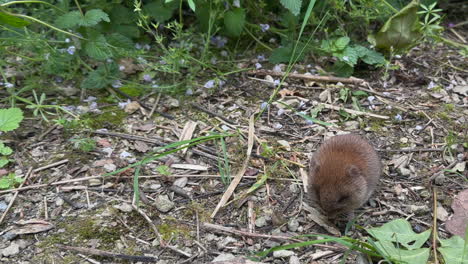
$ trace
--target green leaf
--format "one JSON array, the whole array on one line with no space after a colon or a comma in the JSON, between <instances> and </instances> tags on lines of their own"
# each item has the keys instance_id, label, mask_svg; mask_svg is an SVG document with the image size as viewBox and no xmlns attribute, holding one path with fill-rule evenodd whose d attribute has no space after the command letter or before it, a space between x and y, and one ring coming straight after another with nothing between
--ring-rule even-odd
<instances>
[{"instance_id":1,"label":"green leaf","mask_svg":"<svg viewBox=\"0 0 468 264\"><path fill-rule=\"evenodd\" d=\"M276 48L272 53L270 57L269 56L269 61L276 64L279 63L283 63L287 62L291 59L294 47L290 43L290 45L283 47ZM295 56L299 56L297 61L299 61L303 60L304 56L308 49L306 48L302 54L299 54L304 46L303 44L299 43L297 49L296 47L296 51Z\"/></svg>"},{"instance_id":2,"label":"green leaf","mask_svg":"<svg viewBox=\"0 0 468 264\"><path fill-rule=\"evenodd\" d=\"M187 0L189 6L191 10L195 12L196 8L195 4L193 0Z\"/></svg>"},{"instance_id":3,"label":"green leaf","mask_svg":"<svg viewBox=\"0 0 468 264\"><path fill-rule=\"evenodd\" d=\"M357 51L353 47L349 46L347 46L342 52L334 53L333 52L333 56L335 56L341 61L347 64L352 67L354 67L357 63L359 57Z\"/></svg>"},{"instance_id":4,"label":"green leaf","mask_svg":"<svg viewBox=\"0 0 468 264\"><path fill-rule=\"evenodd\" d=\"M105 87L106 86L111 84L118 76L118 69L114 62L113 64L107 65L103 65L99 66L96 70L92 71L87 77L81 84L81 88L86 89L100 89Z\"/></svg>"},{"instance_id":5,"label":"green leaf","mask_svg":"<svg viewBox=\"0 0 468 264\"><path fill-rule=\"evenodd\" d=\"M464 241L460 236L454 236L449 239L439 239L441 245L438 249L442 255L446 263L451 263L464 264L468 263L468 248L467 244L468 242Z\"/></svg>"},{"instance_id":6,"label":"green leaf","mask_svg":"<svg viewBox=\"0 0 468 264\"><path fill-rule=\"evenodd\" d=\"M84 17L84 18L81 19L79 24L82 26L88 27L96 25L101 21L110 22L109 16L104 12L100 9L94 9L87 11Z\"/></svg>"},{"instance_id":7,"label":"green leaf","mask_svg":"<svg viewBox=\"0 0 468 264\"><path fill-rule=\"evenodd\" d=\"M23 112L18 108L10 108L6 109L0 109L0 131L6 132L11 131L19 127L19 123L23 120Z\"/></svg>"},{"instance_id":8,"label":"green leaf","mask_svg":"<svg viewBox=\"0 0 468 264\"><path fill-rule=\"evenodd\" d=\"M116 4L109 13L109 18L111 22L112 20L112 24L118 25L125 24L131 24L134 22L135 18L135 13L130 9L123 6L124 5Z\"/></svg>"},{"instance_id":9,"label":"green leaf","mask_svg":"<svg viewBox=\"0 0 468 264\"><path fill-rule=\"evenodd\" d=\"M3 142L0 142L0 155L7 156L7 155L11 155L13 152L13 151L10 147L6 146L5 146Z\"/></svg>"},{"instance_id":10,"label":"green leaf","mask_svg":"<svg viewBox=\"0 0 468 264\"><path fill-rule=\"evenodd\" d=\"M400 52L408 49L416 45L421 38L422 34L420 29L419 18L417 14L419 6L419 0L414 0L390 18L386 22L376 35L369 35L368 40L377 48L390 51L393 46L394 51Z\"/></svg>"},{"instance_id":11,"label":"green leaf","mask_svg":"<svg viewBox=\"0 0 468 264\"><path fill-rule=\"evenodd\" d=\"M134 45L132 40L121 34L117 33L113 33L107 37L107 41L110 45L126 49L132 49Z\"/></svg>"},{"instance_id":12,"label":"green leaf","mask_svg":"<svg viewBox=\"0 0 468 264\"><path fill-rule=\"evenodd\" d=\"M177 1L173 1L166 3L163 2L163 0L157 0L143 6L144 11L152 18L158 22L161 23L166 21L170 19L177 8L179 2Z\"/></svg>"},{"instance_id":13,"label":"green leaf","mask_svg":"<svg viewBox=\"0 0 468 264\"><path fill-rule=\"evenodd\" d=\"M428 248L420 248L411 250L407 250L400 248L396 247L391 241L384 240L375 242L375 246L384 254L389 258L395 260L400 261L396 263L402 263L400 262L411 264L427 264L429 257L430 252Z\"/></svg>"},{"instance_id":14,"label":"green leaf","mask_svg":"<svg viewBox=\"0 0 468 264\"><path fill-rule=\"evenodd\" d=\"M80 24L80 22L82 19L82 17L79 11L71 11L73 12L69 12L63 15L58 17L55 22L58 27L65 28L72 28Z\"/></svg>"},{"instance_id":15,"label":"green leaf","mask_svg":"<svg viewBox=\"0 0 468 264\"><path fill-rule=\"evenodd\" d=\"M99 60L104 60L111 57L112 53L106 41L106 39L103 35L99 34L95 36L93 36L85 43L84 48L86 54L92 58Z\"/></svg>"},{"instance_id":16,"label":"green leaf","mask_svg":"<svg viewBox=\"0 0 468 264\"><path fill-rule=\"evenodd\" d=\"M334 46L335 46L337 50L342 50L346 48L350 42L350 38L348 37L340 37L334 41Z\"/></svg>"},{"instance_id":17,"label":"green leaf","mask_svg":"<svg viewBox=\"0 0 468 264\"><path fill-rule=\"evenodd\" d=\"M355 48L357 52L360 59L365 63L371 65L381 65L385 64L385 57L380 53L362 46L358 45Z\"/></svg>"},{"instance_id":18,"label":"green leaf","mask_svg":"<svg viewBox=\"0 0 468 264\"><path fill-rule=\"evenodd\" d=\"M333 66L331 69L337 76L342 77L347 77L351 76L354 72L354 68L347 63L341 61L337 61Z\"/></svg>"},{"instance_id":19,"label":"green leaf","mask_svg":"<svg viewBox=\"0 0 468 264\"><path fill-rule=\"evenodd\" d=\"M293 14L296 16L298 16L299 15L302 3L302 0L280 0L280 3Z\"/></svg>"},{"instance_id":20,"label":"green leaf","mask_svg":"<svg viewBox=\"0 0 468 264\"><path fill-rule=\"evenodd\" d=\"M7 25L19 28L22 27L26 26L30 24L30 22L22 19L13 15L6 13L1 10L0 11L0 25Z\"/></svg>"},{"instance_id":21,"label":"green leaf","mask_svg":"<svg viewBox=\"0 0 468 264\"><path fill-rule=\"evenodd\" d=\"M235 37L239 37L243 30L243 27L245 23L246 13L245 15L245 10L241 8L236 8L232 10L225 13L224 18L224 25L226 29L226 33L231 36Z\"/></svg>"},{"instance_id":22,"label":"green leaf","mask_svg":"<svg viewBox=\"0 0 468 264\"><path fill-rule=\"evenodd\" d=\"M427 240L431 234L431 230L429 229L419 234L414 232L409 222L403 219L397 219L387 223L380 227L367 229L367 232L375 238L381 241L387 241L399 243L403 246L408 249L417 249L421 247Z\"/></svg>"}]
</instances>

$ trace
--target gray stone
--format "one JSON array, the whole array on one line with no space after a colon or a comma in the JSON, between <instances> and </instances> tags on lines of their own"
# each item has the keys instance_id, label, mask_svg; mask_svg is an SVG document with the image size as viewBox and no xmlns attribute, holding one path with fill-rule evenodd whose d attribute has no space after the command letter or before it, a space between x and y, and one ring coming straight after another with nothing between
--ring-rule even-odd
<instances>
[{"instance_id":1,"label":"gray stone","mask_svg":"<svg viewBox=\"0 0 468 264\"><path fill-rule=\"evenodd\" d=\"M173 207L174 209L175 204L171 201L167 195L159 195L155 200L155 205L158 210L164 213L165 213L169 212Z\"/></svg>"}]
</instances>

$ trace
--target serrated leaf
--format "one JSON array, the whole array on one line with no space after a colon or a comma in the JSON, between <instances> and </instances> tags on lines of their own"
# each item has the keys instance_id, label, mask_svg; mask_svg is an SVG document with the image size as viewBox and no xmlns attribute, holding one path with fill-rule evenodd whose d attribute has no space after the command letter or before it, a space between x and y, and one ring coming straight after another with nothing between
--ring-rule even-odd
<instances>
[{"instance_id":1,"label":"serrated leaf","mask_svg":"<svg viewBox=\"0 0 468 264\"><path fill-rule=\"evenodd\" d=\"M72 28L80 24L80 22L82 19L82 17L79 11L72 11L58 17L55 22L58 27L65 28Z\"/></svg>"},{"instance_id":2,"label":"serrated leaf","mask_svg":"<svg viewBox=\"0 0 468 264\"><path fill-rule=\"evenodd\" d=\"M109 17L112 22L112 24L118 25L125 24L129 24L133 23L135 18L135 14L131 9L127 8L122 5L115 5L109 13Z\"/></svg>"},{"instance_id":3,"label":"serrated leaf","mask_svg":"<svg viewBox=\"0 0 468 264\"><path fill-rule=\"evenodd\" d=\"M113 33L107 37L107 42L111 45L115 47L118 47L126 49L132 49L134 45L133 41L130 39L121 34L117 33Z\"/></svg>"},{"instance_id":4,"label":"serrated leaf","mask_svg":"<svg viewBox=\"0 0 468 264\"><path fill-rule=\"evenodd\" d=\"M88 27L96 25L101 21L110 22L109 16L104 12L100 9L93 9L88 11L87 11L84 17L80 20L79 24L82 26Z\"/></svg>"},{"instance_id":5,"label":"serrated leaf","mask_svg":"<svg viewBox=\"0 0 468 264\"><path fill-rule=\"evenodd\" d=\"M0 10L0 25L7 25L19 28L22 27L29 25L30 23L29 21L23 20L23 19L4 12Z\"/></svg>"},{"instance_id":6,"label":"serrated leaf","mask_svg":"<svg viewBox=\"0 0 468 264\"><path fill-rule=\"evenodd\" d=\"M226 33L231 36L235 37L239 37L243 30L243 29L245 22L245 16L246 18L245 10L241 8L236 8L234 9L229 11L225 13L224 18L224 25L226 29Z\"/></svg>"},{"instance_id":7,"label":"serrated leaf","mask_svg":"<svg viewBox=\"0 0 468 264\"><path fill-rule=\"evenodd\" d=\"M344 62L340 61L338 61L332 66L331 70L338 76L341 77L347 77L351 76L354 72L354 68L348 64Z\"/></svg>"},{"instance_id":8,"label":"serrated leaf","mask_svg":"<svg viewBox=\"0 0 468 264\"><path fill-rule=\"evenodd\" d=\"M381 65L385 64L385 57L380 53L369 49L363 46L358 45L354 47L360 59L365 63L371 65Z\"/></svg>"},{"instance_id":9,"label":"serrated leaf","mask_svg":"<svg viewBox=\"0 0 468 264\"><path fill-rule=\"evenodd\" d=\"M464 241L460 236L454 236L449 239L439 239L441 245L438 249L442 255L446 263L450 263L467 264L468 262L468 247L466 244L468 242Z\"/></svg>"},{"instance_id":10,"label":"serrated leaf","mask_svg":"<svg viewBox=\"0 0 468 264\"><path fill-rule=\"evenodd\" d=\"M10 147L6 146L5 146L3 142L0 142L0 154L5 156L10 155L14 152L13 151Z\"/></svg>"},{"instance_id":11,"label":"serrated leaf","mask_svg":"<svg viewBox=\"0 0 468 264\"><path fill-rule=\"evenodd\" d=\"M279 63L289 62L293 54L293 49L294 49L293 45L287 45L289 46L277 48L274 50L269 58L269 61L276 64ZM308 49L306 48L300 56L299 55L299 52L301 52L304 46L303 44L299 43L296 49L295 56L298 56L297 60L300 61L304 58L304 56Z\"/></svg>"},{"instance_id":12,"label":"serrated leaf","mask_svg":"<svg viewBox=\"0 0 468 264\"><path fill-rule=\"evenodd\" d=\"M403 219L397 219L387 223L380 227L367 229L367 232L375 238L381 241L389 241L401 244L403 246L408 249L417 249L421 247L427 240L431 234L431 230L429 229L419 234L414 232L409 222Z\"/></svg>"},{"instance_id":13,"label":"serrated leaf","mask_svg":"<svg viewBox=\"0 0 468 264\"><path fill-rule=\"evenodd\" d=\"M299 15L302 3L302 0L280 0L280 3L293 14L296 16L298 16Z\"/></svg>"},{"instance_id":14,"label":"serrated leaf","mask_svg":"<svg viewBox=\"0 0 468 264\"><path fill-rule=\"evenodd\" d=\"M18 108L9 108L7 109L0 109L0 131L4 131L5 132L11 131L19 127L19 123L23 120L23 112Z\"/></svg>"},{"instance_id":15,"label":"serrated leaf","mask_svg":"<svg viewBox=\"0 0 468 264\"><path fill-rule=\"evenodd\" d=\"M85 43L84 48L86 54L92 58L99 60L104 60L111 57L112 56L112 52L108 46L106 39L103 35L99 34L91 39Z\"/></svg>"},{"instance_id":16,"label":"serrated leaf","mask_svg":"<svg viewBox=\"0 0 468 264\"><path fill-rule=\"evenodd\" d=\"M113 81L119 77L119 73L118 66L114 63L110 64L102 65L97 68L97 69L93 71L85 78L81 84L81 88L86 89L99 89L103 88L108 85L112 84Z\"/></svg>"},{"instance_id":17,"label":"serrated leaf","mask_svg":"<svg viewBox=\"0 0 468 264\"><path fill-rule=\"evenodd\" d=\"M333 53L333 56L335 56L341 61L347 64L352 67L353 67L357 64L358 56L357 52L353 47L349 46L348 46L341 52L337 53Z\"/></svg>"},{"instance_id":18,"label":"serrated leaf","mask_svg":"<svg viewBox=\"0 0 468 264\"><path fill-rule=\"evenodd\" d=\"M339 37L341 38L336 39L333 44L337 50L344 50L348 45L350 41L350 38L348 37Z\"/></svg>"}]
</instances>

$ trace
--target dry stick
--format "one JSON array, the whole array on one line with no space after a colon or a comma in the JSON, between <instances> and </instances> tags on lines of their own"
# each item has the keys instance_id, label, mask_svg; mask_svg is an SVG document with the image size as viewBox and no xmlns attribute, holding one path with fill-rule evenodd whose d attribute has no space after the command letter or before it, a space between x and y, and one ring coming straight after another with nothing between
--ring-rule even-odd
<instances>
[{"instance_id":1,"label":"dry stick","mask_svg":"<svg viewBox=\"0 0 468 264\"><path fill-rule=\"evenodd\" d=\"M209 114L213 116L217 117L228 123L232 125L238 125L220 114L209 110L205 107L204 107L197 103L193 103L192 101L191 105L195 108L199 110Z\"/></svg>"},{"instance_id":2,"label":"dry stick","mask_svg":"<svg viewBox=\"0 0 468 264\"><path fill-rule=\"evenodd\" d=\"M158 231L156 226L155 225L145 212L140 209L134 205L132 204L133 209L137 211L148 223L157 237L159 241L161 246L165 248L168 248L174 251L175 252L185 256L186 257L190 258L192 255L181 250L173 246L169 245L167 245L165 241L162 238Z\"/></svg>"},{"instance_id":3,"label":"dry stick","mask_svg":"<svg viewBox=\"0 0 468 264\"><path fill-rule=\"evenodd\" d=\"M8 206L3 214L0 219L0 224L2 223L8 212L11 208L19 193L19 191L15 192L15 193ZM31 175L33 170L32 167L30 167L25 177L23 182L20 185L20 189L28 179L30 175Z\"/></svg>"},{"instance_id":4,"label":"dry stick","mask_svg":"<svg viewBox=\"0 0 468 264\"><path fill-rule=\"evenodd\" d=\"M367 112L359 111L345 108L328 104L324 103L321 103L325 108L335 110L337 111L342 110L348 113L356 115L361 115L373 117L381 119L390 119L390 117L371 113Z\"/></svg>"},{"instance_id":5,"label":"dry stick","mask_svg":"<svg viewBox=\"0 0 468 264\"><path fill-rule=\"evenodd\" d=\"M235 189L241 180L247 168L248 164L252 151L254 140L254 133L255 129L254 124L254 118L255 114L250 115L249 125L248 140L246 157L243 164L241 168L237 174L231 182L225 193L223 195L212 214L211 213L211 218L214 218L216 214L222 206L224 206L229 199L233 193Z\"/></svg>"},{"instance_id":6,"label":"dry stick","mask_svg":"<svg viewBox=\"0 0 468 264\"><path fill-rule=\"evenodd\" d=\"M440 152L444 150L444 148L404 148L402 149L377 149L377 151L382 152Z\"/></svg>"},{"instance_id":7,"label":"dry stick","mask_svg":"<svg viewBox=\"0 0 468 264\"><path fill-rule=\"evenodd\" d=\"M433 246L434 258L435 264L438 264L437 249L437 190L434 186L433 191L433 211L434 209L433 216L433 231L432 229L433 237Z\"/></svg>"},{"instance_id":8,"label":"dry stick","mask_svg":"<svg viewBox=\"0 0 468 264\"><path fill-rule=\"evenodd\" d=\"M44 170L64 164L68 162L68 159L66 159L53 163L49 164L45 166L41 167L38 168L33 170L34 173L40 172L40 171Z\"/></svg>"},{"instance_id":9,"label":"dry stick","mask_svg":"<svg viewBox=\"0 0 468 264\"><path fill-rule=\"evenodd\" d=\"M120 254L110 252L96 249L89 248L75 247L58 244L54 245L60 249L73 251L85 254L98 256L122 259L133 261L150 262L156 262L159 260L155 257L145 256L139 256Z\"/></svg>"},{"instance_id":10,"label":"dry stick","mask_svg":"<svg viewBox=\"0 0 468 264\"><path fill-rule=\"evenodd\" d=\"M11 192L22 191L40 188L44 187L60 185L70 183L84 181L93 179L104 178L103 176L89 176L87 177L79 178L75 179L65 180L52 183L32 185L24 187L13 189L0 191L0 194L11 193ZM183 177L204 178L219 178L219 175L194 175L186 174L188 175L181 174L183 175L173 175L168 177ZM269 180L287 181L300 183L300 181L295 179L279 178L273 178ZM156 175L149 176L145 175L142 175L138 178L157 178L166 177L168 176ZM133 178L133 176L105 176L112 178ZM257 179L257 176L245 176L242 178L251 179Z\"/></svg>"},{"instance_id":11,"label":"dry stick","mask_svg":"<svg viewBox=\"0 0 468 264\"><path fill-rule=\"evenodd\" d=\"M331 76L309 75L301 74L289 73L287 76L291 78L296 78L303 79L320 82L337 82L355 84L362 84L366 82L362 79L356 78L355 77L345 78ZM269 71L259 70L253 70L255 71L251 71L247 72L247 74L258 75L282 76L281 77L286 73Z\"/></svg>"},{"instance_id":12,"label":"dry stick","mask_svg":"<svg viewBox=\"0 0 468 264\"><path fill-rule=\"evenodd\" d=\"M202 227L213 230L218 231L225 232L241 236L253 237L258 238L263 238L277 240L281 241L304 242L304 241L298 239L293 237L282 236L262 234L256 233L252 233L245 231L243 231L228 227L226 227L219 225L208 223L204 222L206 223L202 223ZM339 251L346 250L346 248L339 246L333 246L321 244L315 244L314 246L330 249Z\"/></svg>"}]
</instances>

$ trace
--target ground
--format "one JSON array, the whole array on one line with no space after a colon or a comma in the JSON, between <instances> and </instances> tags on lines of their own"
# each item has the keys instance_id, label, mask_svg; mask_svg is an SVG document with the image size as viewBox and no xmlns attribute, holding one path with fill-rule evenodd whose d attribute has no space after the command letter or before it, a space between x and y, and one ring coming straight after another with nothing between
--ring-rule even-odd
<instances>
[{"instance_id":1,"label":"ground","mask_svg":"<svg viewBox=\"0 0 468 264\"><path fill-rule=\"evenodd\" d=\"M6 143L13 147L16 173L27 179L16 196L13 189L0 192L1 211L4 216L0 243L0 263L135 263L139 262L172 263L207 263L234 255L241 259L276 246L296 242L292 237L305 234L344 235L344 223L338 223L339 234L331 234L335 229L317 224L314 212L307 209L308 200L301 181L310 155L327 137L343 133L357 133L368 139L378 151L384 165L384 171L378 188L368 204L356 212L356 224L364 228L377 227L394 219L407 218L418 233L431 228L436 210L438 234L443 239L459 231L447 228L446 222L453 216L452 202L459 193L467 188L467 149L468 109L466 60L455 51L441 45L433 47L422 45L403 57L393 60L398 69L367 70L357 75L367 83L358 85L287 78L275 99L281 103L266 104L276 86L264 81L279 78L244 72L229 77L221 88L206 89L202 87L191 97L170 96L148 97L139 101L171 116L151 115L136 103L125 106L125 112L116 106L102 105L98 114L88 113L82 117L92 129L84 129L72 122L56 125L42 121L40 117L27 117L17 132L9 136ZM260 260L265 263L339 263L345 254L346 263L367 263L358 253L344 254L346 249L334 242L276 252ZM229 136L196 144L186 150L179 150L116 173L112 172L163 152L159 148L181 140L221 134ZM231 198L235 200L212 215L228 187L220 177L220 171L235 176L240 172L244 175ZM354 227L345 236L364 240L368 235L364 229ZM134 191L134 174L138 174L139 206L135 207ZM314 67L299 65L293 69L299 74L316 71ZM312 114L327 125L307 120L302 116ZM249 136L253 147L251 154L247 155ZM347 113L341 109L358 109L359 113ZM323 107L323 103L336 107L340 110ZM263 67L268 70L274 67L265 62ZM239 260L218 263L247 263ZM89 103L82 102L83 109L89 108ZM12 207L6 212L6 207L13 200ZM379 116L360 115L365 112ZM78 140L88 138L95 141Z\"/></svg>"}]
</instances>

